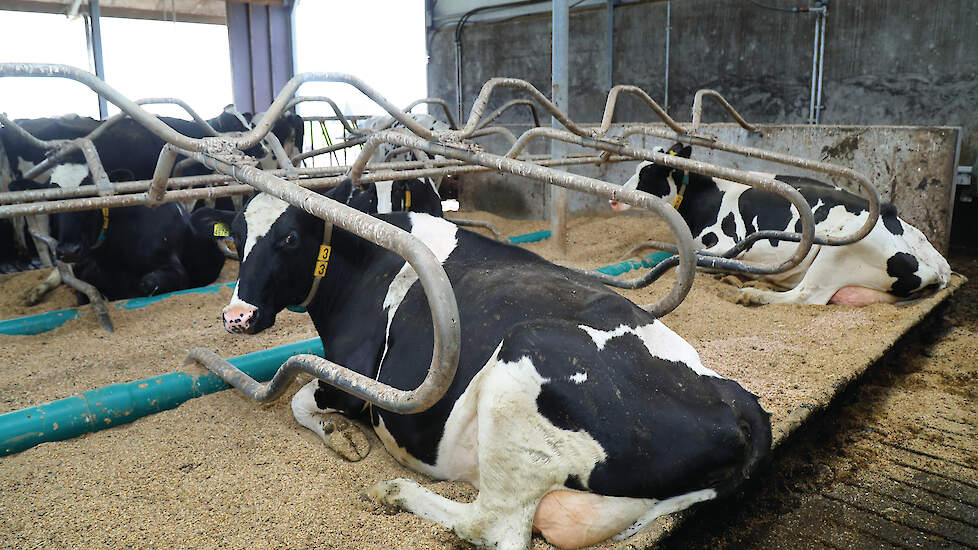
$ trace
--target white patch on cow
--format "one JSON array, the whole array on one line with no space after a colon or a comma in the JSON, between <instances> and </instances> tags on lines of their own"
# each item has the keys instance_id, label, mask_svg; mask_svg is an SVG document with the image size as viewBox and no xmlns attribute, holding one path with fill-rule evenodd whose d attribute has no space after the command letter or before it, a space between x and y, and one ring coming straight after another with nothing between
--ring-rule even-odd
<instances>
[{"instance_id":1,"label":"white patch on cow","mask_svg":"<svg viewBox=\"0 0 978 550\"><path fill-rule=\"evenodd\" d=\"M570 381L571 381L577 384L582 384L587 381L587 374L584 370L569 377Z\"/></svg>"},{"instance_id":2,"label":"white patch on cow","mask_svg":"<svg viewBox=\"0 0 978 550\"><path fill-rule=\"evenodd\" d=\"M621 325L612 331L603 331L583 324L578 326L590 336L599 350L603 350L607 342L612 338L633 332L631 328L624 325Z\"/></svg>"},{"instance_id":3,"label":"white patch on cow","mask_svg":"<svg viewBox=\"0 0 978 550\"><path fill-rule=\"evenodd\" d=\"M245 212L245 216L247 231L247 237L243 253L243 261L245 261L259 239L266 235L272 226L287 209L289 204L278 198L266 193L261 193L252 199Z\"/></svg>"},{"instance_id":4,"label":"white patch on cow","mask_svg":"<svg viewBox=\"0 0 978 550\"><path fill-rule=\"evenodd\" d=\"M375 187L377 196L377 214L392 213L392 181L379 181L375 183Z\"/></svg>"},{"instance_id":5,"label":"white patch on cow","mask_svg":"<svg viewBox=\"0 0 978 550\"><path fill-rule=\"evenodd\" d=\"M654 320L652 324L641 326L634 328L621 325L612 331L603 331L583 324L577 326L590 336L599 350L603 350L609 340L628 334L633 334L639 337L651 356L670 361L684 364L701 376L708 376L722 378L718 374L704 366L694 348L682 338L658 320Z\"/></svg>"},{"instance_id":6,"label":"white patch on cow","mask_svg":"<svg viewBox=\"0 0 978 550\"><path fill-rule=\"evenodd\" d=\"M232 297L228 305L224 309L224 313L236 306L243 307L246 309L257 310L258 307L240 299L238 295L238 285L236 282L234 289Z\"/></svg>"},{"instance_id":7,"label":"white patch on cow","mask_svg":"<svg viewBox=\"0 0 978 550\"><path fill-rule=\"evenodd\" d=\"M447 200L441 201L442 208L443 212L455 212L460 209L460 205L457 199L449 199Z\"/></svg>"},{"instance_id":8,"label":"white patch on cow","mask_svg":"<svg viewBox=\"0 0 978 550\"><path fill-rule=\"evenodd\" d=\"M324 425L325 420L323 415L328 413L337 412L334 408L320 409L315 399L315 393L320 383L320 380L313 380L302 387L293 397L291 401L291 407L295 418L298 423L314 432L326 443L329 439L326 431Z\"/></svg>"},{"instance_id":9,"label":"white patch on cow","mask_svg":"<svg viewBox=\"0 0 978 550\"><path fill-rule=\"evenodd\" d=\"M457 246L457 226L446 220L425 214L411 212L408 217L411 223L411 234L421 240L435 256L442 265ZM390 329L394 316L408 291L418 278L417 274L411 265L406 262L391 282L383 303L383 307L388 313L388 318L385 336L385 347L379 365L382 365L387 353Z\"/></svg>"},{"instance_id":10,"label":"white patch on cow","mask_svg":"<svg viewBox=\"0 0 978 550\"><path fill-rule=\"evenodd\" d=\"M629 527L614 537L614 540L623 540L628 538L639 532L649 525L652 521L661 516L685 509L694 504L715 498L718 495L714 489L702 489L656 502L648 511L639 518Z\"/></svg>"},{"instance_id":11,"label":"white patch on cow","mask_svg":"<svg viewBox=\"0 0 978 550\"><path fill-rule=\"evenodd\" d=\"M89 171L87 164L60 164L51 170L50 182L55 184L64 189L77 188L88 175Z\"/></svg>"},{"instance_id":12,"label":"white patch on cow","mask_svg":"<svg viewBox=\"0 0 978 550\"><path fill-rule=\"evenodd\" d=\"M551 490L558 489L571 474L586 483L595 466L608 458L598 441L583 431L564 430L555 426L537 409L537 398L547 380L540 375L530 359L524 356L513 362L498 360L499 347L455 404L440 442L435 466L420 469L437 477L464 480L480 488L478 498L472 503L464 504L451 501L431 492L410 480L398 479L377 484L368 491L371 496L383 502L395 504L413 513L451 528L464 539L485 547L512 548L523 547L529 541L533 516L538 502ZM403 455L396 446L391 455Z\"/></svg>"}]
</instances>

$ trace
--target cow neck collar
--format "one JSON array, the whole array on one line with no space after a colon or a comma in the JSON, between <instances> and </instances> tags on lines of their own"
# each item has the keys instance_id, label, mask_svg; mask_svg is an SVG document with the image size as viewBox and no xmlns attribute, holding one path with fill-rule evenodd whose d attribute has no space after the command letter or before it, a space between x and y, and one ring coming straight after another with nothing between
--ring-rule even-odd
<instances>
[{"instance_id":1,"label":"cow neck collar","mask_svg":"<svg viewBox=\"0 0 978 550\"><path fill-rule=\"evenodd\" d=\"M689 183L689 177L688 172L684 171L682 180L677 192L677 194L672 204L673 208L678 211L683 201L686 190ZM675 151L670 151L667 153L671 156L676 156L679 154Z\"/></svg>"},{"instance_id":2,"label":"cow neck collar","mask_svg":"<svg viewBox=\"0 0 978 550\"><path fill-rule=\"evenodd\" d=\"M100 231L92 248L93 250L98 248L103 245L106 239L107 231L109 224L109 208L101 208L103 219Z\"/></svg>"},{"instance_id":3,"label":"cow neck collar","mask_svg":"<svg viewBox=\"0 0 978 550\"><path fill-rule=\"evenodd\" d=\"M313 272L314 278L309 292L303 302L294 306L286 306L291 311L304 314L308 305L312 302L318 291L320 284L326 273L331 254L331 245L333 228L333 224L324 220L324 226L322 242L318 252Z\"/></svg>"},{"instance_id":4,"label":"cow neck collar","mask_svg":"<svg viewBox=\"0 0 978 550\"><path fill-rule=\"evenodd\" d=\"M678 211L683 201L689 182L689 176L688 172L684 172L677 194L672 204L673 208Z\"/></svg>"}]
</instances>

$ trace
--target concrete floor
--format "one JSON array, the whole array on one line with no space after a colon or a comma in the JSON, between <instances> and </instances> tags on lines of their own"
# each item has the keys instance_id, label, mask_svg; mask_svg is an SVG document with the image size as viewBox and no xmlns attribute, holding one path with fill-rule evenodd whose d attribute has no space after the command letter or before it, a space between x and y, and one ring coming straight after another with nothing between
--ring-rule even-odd
<instances>
[{"instance_id":1,"label":"concrete floor","mask_svg":"<svg viewBox=\"0 0 978 550\"><path fill-rule=\"evenodd\" d=\"M849 391L835 406L805 427L783 448L765 476L737 500L699 509L658 547L667 549L921 548L978 548L978 356L978 257L952 258L952 266L971 279L952 297L948 309L928 328L918 331L899 351L884 359L858 387Z\"/></svg>"}]
</instances>

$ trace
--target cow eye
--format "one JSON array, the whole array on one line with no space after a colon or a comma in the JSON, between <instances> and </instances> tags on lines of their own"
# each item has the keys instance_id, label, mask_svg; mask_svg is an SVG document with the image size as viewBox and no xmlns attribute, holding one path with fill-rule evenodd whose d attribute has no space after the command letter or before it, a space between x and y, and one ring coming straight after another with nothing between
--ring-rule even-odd
<instances>
[{"instance_id":1,"label":"cow eye","mask_svg":"<svg viewBox=\"0 0 978 550\"><path fill-rule=\"evenodd\" d=\"M297 241L297 236L295 232L291 232L285 236L281 241L283 246L287 247L291 247L295 245Z\"/></svg>"}]
</instances>

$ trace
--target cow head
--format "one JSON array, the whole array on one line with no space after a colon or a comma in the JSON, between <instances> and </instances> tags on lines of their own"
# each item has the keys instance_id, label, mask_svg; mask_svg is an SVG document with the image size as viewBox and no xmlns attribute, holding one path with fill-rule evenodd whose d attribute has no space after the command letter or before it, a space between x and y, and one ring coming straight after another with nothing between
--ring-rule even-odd
<instances>
[{"instance_id":1,"label":"cow head","mask_svg":"<svg viewBox=\"0 0 978 550\"><path fill-rule=\"evenodd\" d=\"M637 190L652 194L668 202L672 202L676 196L684 171L648 162L642 162L638 166L634 175L621 186L626 189ZM667 151L658 146L654 150L661 153L689 158L691 154L691 147L676 143ZM611 200L610 205L616 212L622 212L629 209L630 205Z\"/></svg>"},{"instance_id":2,"label":"cow head","mask_svg":"<svg viewBox=\"0 0 978 550\"><path fill-rule=\"evenodd\" d=\"M255 334L273 325L278 312L287 307L302 304L311 294L316 277L314 271L319 268L324 238L324 222L317 218L273 196L263 193L254 197L240 213L213 211L212 223L228 223L240 258L239 278L231 301L223 310L223 321L227 332ZM346 203L351 195L351 185L348 181L325 194L326 197ZM336 272L334 262L327 262L331 273ZM196 214L199 226L204 214Z\"/></svg>"},{"instance_id":3,"label":"cow head","mask_svg":"<svg viewBox=\"0 0 978 550\"><path fill-rule=\"evenodd\" d=\"M58 260L69 263L76 262L87 256L104 242L108 229L108 223L111 219L111 212L108 208L84 211L59 213L51 216L52 222L52 236L59 242L54 254ZM18 191L32 189L45 189L62 187L55 183L40 183L35 181L20 179L10 184L11 191ZM81 185L92 185L90 177L86 176Z\"/></svg>"}]
</instances>

